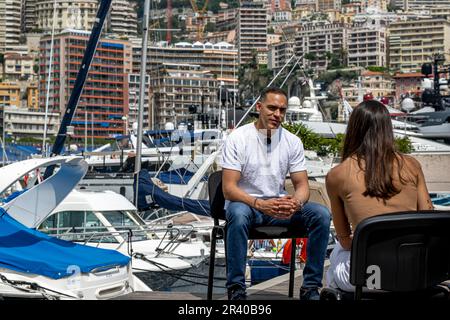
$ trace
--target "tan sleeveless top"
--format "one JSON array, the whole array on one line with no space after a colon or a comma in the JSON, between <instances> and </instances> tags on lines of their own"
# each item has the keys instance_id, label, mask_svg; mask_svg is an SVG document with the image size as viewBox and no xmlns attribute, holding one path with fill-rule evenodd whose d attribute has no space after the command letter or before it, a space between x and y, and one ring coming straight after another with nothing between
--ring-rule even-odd
<instances>
[{"instance_id":1,"label":"tan sleeveless top","mask_svg":"<svg viewBox=\"0 0 450 320\"><path fill-rule=\"evenodd\" d=\"M339 174L342 187L338 192L343 202L345 213L353 231L354 231L359 222L366 218L380 214L401 211L408 211L417 210L418 200L418 170L421 170L420 165L415 159L405 156L401 173L404 183L401 182L398 176L398 169L396 164L394 168L393 181L394 185L400 192L389 199L385 200L363 195L366 189L365 184L364 171L361 170L355 158L348 158L338 166L342 166Z\"/></svg>"}]
</instances>

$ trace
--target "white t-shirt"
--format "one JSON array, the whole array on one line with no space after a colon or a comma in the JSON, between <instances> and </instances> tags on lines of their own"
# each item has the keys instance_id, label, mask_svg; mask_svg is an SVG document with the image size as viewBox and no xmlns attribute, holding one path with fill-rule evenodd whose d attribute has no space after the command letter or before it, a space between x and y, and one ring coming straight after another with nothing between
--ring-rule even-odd
<instances>
[{"instance_id":1,"label":"white t-shirt","mask_svg":"<svg viewBox=\"0 0 450 320\"><path fill-rule=\"evenodd\" d=\"M251 123L239 128L233 131L226 139L222 154L222 167L226 169L231 169L241 172L241 178L238 183L238 187L254 197L279 197L288 193L284 190L285 179L287 174L306 170L303 144L299 138L285 129L280 127L272 133L269 143L267 141L267 135L261 130L256 129L255 124Z\"/></svg>"}]
</instances>

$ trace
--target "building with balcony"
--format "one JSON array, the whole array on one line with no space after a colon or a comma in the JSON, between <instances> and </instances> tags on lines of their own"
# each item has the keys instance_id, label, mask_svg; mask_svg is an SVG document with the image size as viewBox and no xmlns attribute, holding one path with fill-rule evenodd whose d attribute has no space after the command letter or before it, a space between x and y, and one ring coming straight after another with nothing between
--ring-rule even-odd
<instances>
[{"instance_id":1,"label":"building with balcony","mask_svg":"<svg viewBox=\"0 0 450 320\"><path fill-rule=\"evenodd\" d=\"M31 110L38 110L39 108L39 96L38 83L36 82L31 82L27 84L26 91L27 108Z\"/></svg>"},{"instance_id":2,"label":"building with balcony","mask_svg":"<svg viewBox=\"0 0 450 320\"><path fill-rule=\"evenodd\" d=\"M267 53L268 49L267 40L268 18L268 12L263 2L256 2L242 1L238 10L237 23L237 45L239 56L239 63L242 65L252 60L253 54L260 55L260 57L256 60L264 61L263 55L266 55L265 59L267 62Z\"/></svg>"},{"instance_id":3,"label":"building with balcony","mask_svg":"<svg viewBox=\"0 0 450 320\"><path fill-rule=\"evenodd\" d=\"M140 99L139 101L140 89L140 74L133 73L128 75L129 97L129 106L128 113L123 119L127 121L128 128L131 128L133 124L138 122L138 114ZM150 99L150 78L147 74L146 78L146 82L144 99L143 110L143 130L149 130L155 127L154 120L151 108Z\"/></svg>"},{"instance_id":4,"label":"building with balcony","mask_svg":"<svg viewBox=\"0 0 450 320\"><path fill-rule=\"evenodd\" d=\"M23 80L33 80L36 75L33 68L34 66L34 60L32 56L28 55L24 55L17 53L12 52L4 54L4 60L5 68L4 72L2 71L6 78L6 80L12 81Z\"/></svg>"},{"instance_id":5,"label":"building with balcony","mask_svg":"<svg viewBox=\"0 0 450 320\"><path fill-rule=\"evenodd\" d=\"M420 70L422 63L431 62L433 53L448 53L450 49L450 21L443 19L418 19L392 23L389 27L389 65L392 70L398 70L404 72L416 72ZM446 62L449 63L449 57L446 55Z\"/></svg>"},{"instance_id":6,"label":"building with balcony","mask_svg":"<svg viewBox=\"0 0 450 320\"><path fill-rule=\"evenodd\" d=\"M21 31L24 33L35 31L37 26L37 21L35 12L36 8L36 4L38 0L22 0L22 8L21 27Z\"/></svg>"},{"instance_id":7,"label":"building with balcony","mask_svg":"<svg viewBox=\"0 0 450 320\"><path fill-rule=\"evenodd\" d=\"M5 132L15 138L27 138L42 139L44 130L45 118L45 112L41 111L32 110L15 106L7 106L4 110L4 114ZM47 114L47 136L56 136L60 123L60 114L57 112L52 112Z\"/></svg>"},{"instance_id":8,"label":"building with balcony","mask_svg":"<svg viewBox=\"0 0 450 320\"><path fill-rule=\"evenodd\" d=\"M21 101L21 90L20 85L16 82L0 82L0 106L13 106L20 107Z\"/></svg>"},{"instance_id":9,"label":"building with balcony","mask_svg":"<svg viewBox=\"0 0 450 320\"><path fill-rule=\"evenodd\" d=\"M75 133L73 137L79 139L85 137L85 128L88 127L88 136L95 138L108 138L125 132L125 122L121 119L128 114L129 99L128 76L131 72L132 64L132 52L131 45L128 41L100 38L82 94L72 123ZM58 112L62 115L65 111L78 73L90 32L77 30L66 30L54 37L54 60L52 76L50 81L48 109L52 112ZM39 82L39 110L44 110L46 103L51 36L46 36L41 40L39 61L40 65Z\"/></svg>"},{"instance_id":10,"label":"building with balcony","mask_svg":"<svg viewBox=\"0 0 450 320\"><path fill-rule=\"evenodd\" d=\"M54 0L38 0L35 5L36 27L40 32L47 33L52 33L53 23L55 22L55 33L58 33L67 28L82 30L91 30L95 19L98 7L98 0L78 0L74 1L56 0L56 11L54 14ZM34 24L30 22L30 26ZM55 20L53 18L55 13Z\"/></svg>"},{"instance_id":11,"label":"building with balcony","mask_svg":"<svg viewBox=\"0 0 450 320\"><path fill-rule=\"evenodd\" d=\"M347 47L347 31L349 27L348 25L340 23L328 23L321 21L316 23L300 27L296 35L294 48L297 55L299 57L303 55L303 65L308 66L318 71L323 71L327 69L330 62L329 55L331 53L342 57L343 50Z\"/></svg>"},{"instance_id":12,"label":"building with balcony","mask_svg":"<svg viewBox=\"0 0 450 320\"><path fill-rule=\"evenodd\" d=\"M129 1L125 0L113 0L111 5L111 9L105 22L105 32L114 34L119 35L132 36L137 36L137 19L136 2Z\"/></svg>"},{"instance_id":13,"label":"building with balcony","mask_svg":"<svg viewBox=\"0 0 450 320\"><path fill-rule=\"evenodd\" d=\"M441 5L450 5L450 0L391 0L391 3L397 8L406 11L413 9L422 8L433 7Z\"/></svg>"},{"instance_id":14,"label":"building with balcony","mask_svg":"<svg viewBox=\"0 0 450 320\"><path fill-rule=\"evenodd\" d=\"M364 94L371 92L376 101L383 97L394 98L395 94L394 82L392 78L387 74L380 72L364 71L361 75L359 79L359 84L356 83L348 87L342 87L342 93L343 97L347 100L352 107L356 107L362 98Z\"/></svg>"},{"instance_id":15,"label":"building with balcony","mask_svg":"<svg viewBox=\"0 0 450 320\"><path fill-rule=\"evenodd\" d=\"M421 86L422 84L422 80L426 77L422 73L418 72L412 73L398 73L394 75L395 87L395 96L398 101L402 95L415 96L420 96L422 92Z\"/></svg>"},{"instance_id":16,"label":"building with balcony","mask_svg":"<svg viewBox=\"0 0 450 320\"><path fill-rule=\"evenodd\" d=\"M225 85L230 89L237 83L238 75L238 52L233 45L225 42L214 43L204 42L206 43L197 42L193 43L181 42L169 45L165 41L148 46L147 66L147 70L155 69L163 63L172 64L186 64L199 65L203 70L207 70L212 73L217 81L224 81ZM141 60L141 39L136 39L132 41L133 45L133 73L139 73Z\"/></svg>"},{"instance_id":17,"label":"building with balcony","mask_svg":"<svg viewBox=\"0 0 450 320\"><path fill-rule=\"evenodd\" d=\"M11 51L13 46L19 45L21 28L21 0L4 0L0 2L0 53Z\"/></svg>"},{"instance_id":18,"label":"building with balcony","mask_svg":"<svg viewBox=\"0 0 450 320\"><path fill-rule=\"evenodd\" d=\"M387 32L386 28L380 27L373 27L362 24L357 24L348 29L347 56L349 66L365 67L372 66L386 66L387 60Z\"/></svg>"},{"instance_id":19,"label":"building with balcony","mask_svg":"<svg viewBox=\"0 0 450 320\"><path fill-rule=\"evenodd\" d=\"M205 127L211 126L216 127L218 123L219 105L218 92L219 84L216 80L212 72L203 69L200 65L178 64L172 64L162 63L152 70L151 77L151 85L153 92L156 109L155 110L155 121L157 125L154 129L164 129L164 125L170 122L176 125L183 123L190 123L193 125L195 121L201 121Z\"/></svg>"},{"instance_id":20,"label":"building with balcony","mask_svg":"<svg viewBox=\"0 0 450 320\"><path fill-rule=\"evenodd\" d=\"M269 45L268 58L268 69L273 71L278 72L292 56L294 53L294 41L283 41Z\"/></svg>"}]
</instances>

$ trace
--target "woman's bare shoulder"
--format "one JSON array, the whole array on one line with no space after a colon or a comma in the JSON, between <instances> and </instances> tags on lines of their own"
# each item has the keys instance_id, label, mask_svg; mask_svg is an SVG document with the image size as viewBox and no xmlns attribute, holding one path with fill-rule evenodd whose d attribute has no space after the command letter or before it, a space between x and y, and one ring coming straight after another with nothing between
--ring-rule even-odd
<instances>
[{"instance_id":1,"label":"woman's bare shoulder","mask_svg":"<svg viewBox=\"0 0 450 320\"><path fill-rule=\"evenodd\" d=\"M406 164L412 169L421 170L421 165L419 161L412 156L410 155L402 155L403 158Z\"/></svg>"},{"instance_id":2,"label":"woman's bare shoulder","mask_svg":"<svg viewBox=\"0 0 450 320\"><path fill-rule=\"evenodd\" d=\"M354 161L352 159L348 158L339 164L335 166L328 172L327 177L327 181L333 182L337 183L345 179L345 175L346 175L348 171L347 169L350 164L350 161Z\"/></svg>"}]
</instances>

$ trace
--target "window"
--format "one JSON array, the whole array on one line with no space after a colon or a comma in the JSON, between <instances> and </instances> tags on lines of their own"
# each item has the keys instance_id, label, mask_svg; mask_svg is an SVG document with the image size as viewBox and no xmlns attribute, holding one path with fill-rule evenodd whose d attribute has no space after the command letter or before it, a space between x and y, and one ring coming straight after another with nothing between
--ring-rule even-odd
<instances>
[{"instance_id":1,"label":"window","mask_svg":"<svg viewBox=\"0 0 450 320\"><path fill-rule=\"evenodd\" d=\"M97 235L93 236L94 233L103 232L107 232L108 230L92 211L64 211L55 214L47 218L38 229L43 232L54 235L58 235L62 239L70 241L78 241L80 242L88 240L95 243L99 242L106 243L117 243L117 240L113 236Z\"/></svg>"}]
</instances>

